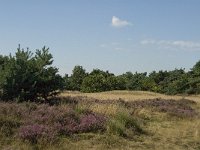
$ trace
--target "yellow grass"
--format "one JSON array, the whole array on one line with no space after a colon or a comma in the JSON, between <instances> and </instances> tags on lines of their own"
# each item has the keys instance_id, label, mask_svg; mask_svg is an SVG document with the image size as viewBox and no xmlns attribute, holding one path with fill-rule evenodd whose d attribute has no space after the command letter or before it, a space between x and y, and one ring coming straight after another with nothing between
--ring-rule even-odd
<instances>
[{"instance_id":1,"label":"yellow grass","mask_svg":"<svg viewBox=\"0 0 200 150\"><path fill-rule=\"evenodd\" d=\"M105 133L85 133L73 136L69 138L67 137L63 137L58 145L46 146L42 148L38 147L34 149L42 149L55 150L59 149L86 150L102 150L106 149L123 150L196 150L200 150L200 117L192 118L184 118L172 117L166 114L146 108L140 108L135 110L133 115L134 115L140 118L145 118L150 121L142 127L149 133L147 134L136 136L132 139L130 139L111 134ZM74 97L78 96L82 96L104 100L110 99L111 100L116 100L120 98L129 101L160 98L165 99L174 99L178 100L184 98L196 101L198 105L194 108L200 112L200 95L196 95L186 96L182 95L170 96L151 92L135 91L115 91L96 93L85 93L65 91L59 95L62 96L70 96ZM97 103L92 105L80 104L79 109L86 108L96 112L105 114L107 116L114 115L118 112L123 112L132 111L130 109L115 103L111 103L107 104L103 103ZM4 149L32 149L32 145L28 145L17 140L16 143L10 143L11 147L7 147Z\"/></svg>"},{"instance_id":2,"label":"yellow grass","mask_svg":"<svg viewBox=\"0 0 200 150\"><path fill-rule=\"evenodd\" d=\"M165 99L173 99L178 100L184 98L196 101L200 101L200 95L189 95L191 96L183 95L177 95L173 96L156 93L152 92L140 91L112 91L96 93L84 93L78 92L66 91L62 93L59 95L64 96L70 96L74 97L79 96L84 96L98 99L103 100L108 100L108 99L112 100L116 100L120 98L127 101L141 100L150 99L160 98Z\"/></svg>"},{"instance_id":3,"label":"yellow grass","mask_svg":"<svg viewBox=\"0 0 200 150\"><path fill-rule=\"evenodd\" d=\"M102 113L106 115L113 115L117 113L118 110L119 112L119 109L122 109L119 105L115 104L95 104L89 107L91 108L88 108L95 112L100 113Z\"/></svg>"},{"instance_id":4,"label":"yellow grass","mask_svg":"<svg viewBox=\"0 0 200 150\"><path fill-rule=\"evenodd\" d=\"M200 118L194 118L192 119L188 118L184 119L171 117L165 113L156 112L143 108L144 109L139 109L135 112L138 117L147 118L151 119L148 125L145 126L145 128L151 135L145 135L139 136L133 140L126 139L112 135L95 135L91 138L83 141L79 141L77 149L79 149L81 144L83 149L126 149L155 150L169 150L196 149L200 149ZM63 93L62 92L61 96L70 96L74 97L79 96L85 96L90 98L94 98L102 100L106 100L108 99L112 100L116 100L120 98L129 101L139 100L160 98L165 99L173 99L178 100L184 98L196 101L197 103L196 109L200 112L200 95L189 95L191 96L181 95L172 96L150 92L136 91L115 91L96 93L87 93L73 92L67 91ZM126 109L116 104L94 104L87 107L95 112L99 112L108 115L113 115L120 111L128 111L130 110ZM92 142L93 145L88 143Z\"/></svg>"}]
</instances>

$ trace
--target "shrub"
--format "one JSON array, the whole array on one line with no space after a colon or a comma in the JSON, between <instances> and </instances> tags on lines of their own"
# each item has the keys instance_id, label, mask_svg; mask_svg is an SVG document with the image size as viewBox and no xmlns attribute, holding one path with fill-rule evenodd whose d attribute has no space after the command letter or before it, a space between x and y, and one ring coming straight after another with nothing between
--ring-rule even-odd
<instances>
[{"instance_id":1,"label":"shrub","mask_svg":"<svg viewBox=\"0 0 200 150\"><path fill-rule=\"evenodd\" d=\"M43 132L44 128L45 129L45 133L50 131L46 129L50 129L54 131L56 134L63 135L69 135L77 133L101 131L105 129L105 124L106 118L102 115L94 113L88 110L86 110L78 112L68 106L51 106L44 104L41 105L39 105L32 111L26 116L26 120L24 122L24 127L27 130L33 131L33 135L36 134L38 135L33 137L38 138L36 137L41 136L39 132L38 133L36 129L38 128L38 132L39 131ZM21 133L24 130L20 130ZM20 137L23 139L23 136ZM32 133L31 136L32 138Z\"/></svg>"},{"instance_id":2,"label":"shrub","mask_svg":"<svg viewBox=\"0 0 200 150\"><path fill-rule=\"evenodd\" d=\"M118 113L116 117L117 121L118 120L125 125L126 128L130 128L136 133L143 133L143 130L140 126L138 121L134 118L132 117L134 116L132 116L127 113Z\"/></svg>"},{"instance_id":3,"label":"shrub","mask_svg":"<svg viewBox=\"0 0 200 150\"><path fill-rule=\"evenodd\" d=\"M109 121L107 126L107 130L109 133L116 134L120 136L128 136L129 133L127 132L132 132L134 134L140 134L145 133L143 129L141 127L138 121L139 120L137 120L128 114L129 113L124 112L121 112L117 113L115 117Z\"/></svg>"},{"instance_id":4,"label":"shrub","mask_svg":"<svg viewBox=\"0 0 200 150\"><path fill-rule=\"evenodd\" d=\"M107 126L107 132L113 134L121 136L125 136L125 129L126 131L124 124L121 122L117 120L113 119L111 120L109 120Z\"/></svg>"},{"instance_id":5,"label":"shrub","mask_svg":"<svg viewBox=\"0 0 200 150\"><path fill-rule=\"evenodd\" d=\"M23 126L19 129L19 137L24 140L27 141L31 142L32 144L36 144L40 139L43 142L54 142L56 138L56 133L51 127L43 125L35 124L31 125Z\"/></svg>"},{"instance_id":6,"label":"shrub","mask_svg":"<svg viewBox=\"0 0 200 150\"><path fill-rule=\"evenodd\" d=\"M101 131L105 129L105 124L106 118L104 116L97 114L92 113L84 115L80 118L80 123L77 127L77 131L80 132L92 132Z\"/></svg>"}]
</instances>

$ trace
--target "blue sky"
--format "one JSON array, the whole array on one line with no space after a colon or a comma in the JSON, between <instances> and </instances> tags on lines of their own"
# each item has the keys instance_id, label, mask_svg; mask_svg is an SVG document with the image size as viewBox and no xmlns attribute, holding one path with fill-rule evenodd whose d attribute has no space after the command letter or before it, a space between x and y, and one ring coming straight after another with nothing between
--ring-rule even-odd
<instances>
[{"instance_id":1,"label":"blue sky","mask_svg":"<svg viewBox=\"0 0 200 150\"><path fill-rule=\"evenodd\" d=\"M186 68L188 71L200 58L200 0L28 0L0 0L0 54L7 55L10 53L14 54L19 43L24 48L29 47L32 51L42 48L44 45L50 48L50 52L54 55L54 65L58 67L61 74L70 73L75 65L82 65L88 72L94 68L98 68L112 72L116 74L120 74L127 71L150 72L154 70L171 70L175 68Z\"/></svg>"}]
</instances>

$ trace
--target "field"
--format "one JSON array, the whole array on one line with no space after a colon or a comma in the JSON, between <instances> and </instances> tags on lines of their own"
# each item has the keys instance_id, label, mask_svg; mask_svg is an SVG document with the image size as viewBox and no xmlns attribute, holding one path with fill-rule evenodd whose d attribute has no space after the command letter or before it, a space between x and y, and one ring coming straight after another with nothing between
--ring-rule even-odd
<instances>
[{"instance_id":1,"label":"field","mask_svg":"<svg viewBox=\"0 0 200 150\"><path fill-rule=\"evenodd\" d=\"M169 96L155 93L138 91L116 91L97 93L84 93L67 91L60 94L56 99L51 101L51 106L45 104L23 103L19 104L15 103L7 103L1 102L0 107L0 149L12 150L13 149L59 149L144 149L160 149L164 150L173 149L177 150L186 149L200 149L200 95L193 95L189 96L185 95ZM59 125L54 123L64 122L64 126ZM78 121L73 123L75 117Z\"/></svg>"},{"instance_id":2,"label":"field","mask_svg":"<svg viewBox=\"0 0 200 150\"><path fill-rule=\"evenodd\" d=\"M183 98L192 100L196 101L200 101L200 95L179 95L173 96L156 93L152 92L144 91L125 91L121 90L123 91L112 91L96 93L85 93L70 91L66 91L60 94L60 96L72 96L70 97L85 96L91 98L95 98L101 100L109 100L107 99L113 100L117 100L121 98L122 99L126 101L143 100L148 99L146 100L158 98L165 99L173 99L178 100L183 99Z\"/></svg>"}]
</instances>

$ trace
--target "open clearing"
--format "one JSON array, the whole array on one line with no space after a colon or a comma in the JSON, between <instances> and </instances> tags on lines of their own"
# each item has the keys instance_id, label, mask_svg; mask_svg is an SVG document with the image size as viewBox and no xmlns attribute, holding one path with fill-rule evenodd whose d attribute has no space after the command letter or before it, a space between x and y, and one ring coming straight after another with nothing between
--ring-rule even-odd
<instances>
[{"instance_id":1,"label":"open clearing","mask_svg":"<svg viewBox=\"0 0 200 150\"><path fill-rule=\"evenodd\" d=\"M182 118L171 116L163 112L159 112L146 107L146 108L137 109L135 112L139 117L146 118L147 122L145 126L146 130L151 134L147 135L144 135L136 137L133 139L126 139L113 136L109 137L105 137L105 140L102 139L97 142L102 144L98 144L90 145L91 149L95 149L100 148L100 149L106 145L110 148L119 149L177 149L200 149L200 121L199 117L191 118ZM117 100L122 99L126 101L131 101L144 100L148 101L151 99L162 99L166 100L171 99L175 100L188 99L197 102L196 106L194 106L196 111L200 113L200 95L189 95L191 96L184 95L170 96L151 92L135 91L110 91L112 92L91 93L69 92L65 92L60 95L63 96L80 97L93 98L103 100ZM90 105L84 106L89 108L92 110L100 113L104 113L109 115L114 114L123 109L122 106L113 104L95 104L88 106ZM95 142L92 140L98 139L99 135L87 140L82 142L84 148L85 143ZM126 111L125 109L121 111Z\"/></svg>"},{"instance_id":2,"label":"open clearing","mask_svg":"<svg viewBox=\"0 0 200 150\"><path fill-rule=\"evenodd\" d=\"M200 149L200 95L185 96L181 95L177 96L169 96L150 92L134 91L116 91L97 93L89 93L71 92L67 91L62 93L55 101L60 103L55 106L41 105L29 103L20 104L14 103L9 104L1 102L0 108L0 149L13 150L18 149L22 150L43 149L53 150L62 149L60 150L69 149L81 150L88 149L96 149L100 150L105 149L122 149L155 150L153 149L164 150ZM58 141L54 143L47 140L50 137L47 135L39 140L35 137L34 144L26 140L19 140L17 132L19 131L18 126L23 126L29 123L38 123L38 119L42 119L42 125L46 125L45 123L49 121L48 126L53 126L52 122L58 117L67 115L66 110L71 114L75 115L77 114L80 119L86 118L85 113L91 117L94 113L105 116L108 120L104 127L97 131L98 127L93 130L85 124L79 124L80 129L88 132L80 132L78 127L75 132L72 131L73 134L58 136ZM13 127L5 126L4 122ZM44 114L42 118L40 114Z\"/></svg>"},{"instance_id":3,"label":"open clearing","mask_svg":"<svg viewBox=\"0 0 200 150\"><path fill-rule=\"evenodd\" d=\"M109 100L107 99L113 100L122 99L126 101L140 100L151 99L159 98L164 99L174 99L176 100L183 99L183 98L192 100L196 101L200 101L200 95L179 95L173 96L156 93L152 92L142 91L112 91L96 93L85 93L70 91L66 91L60 94L60 95L65 97L66 96L70 96L74 97L81 96L85 96L90 98L94 98L102 100Z\"/></svg>"}]
</instances>

